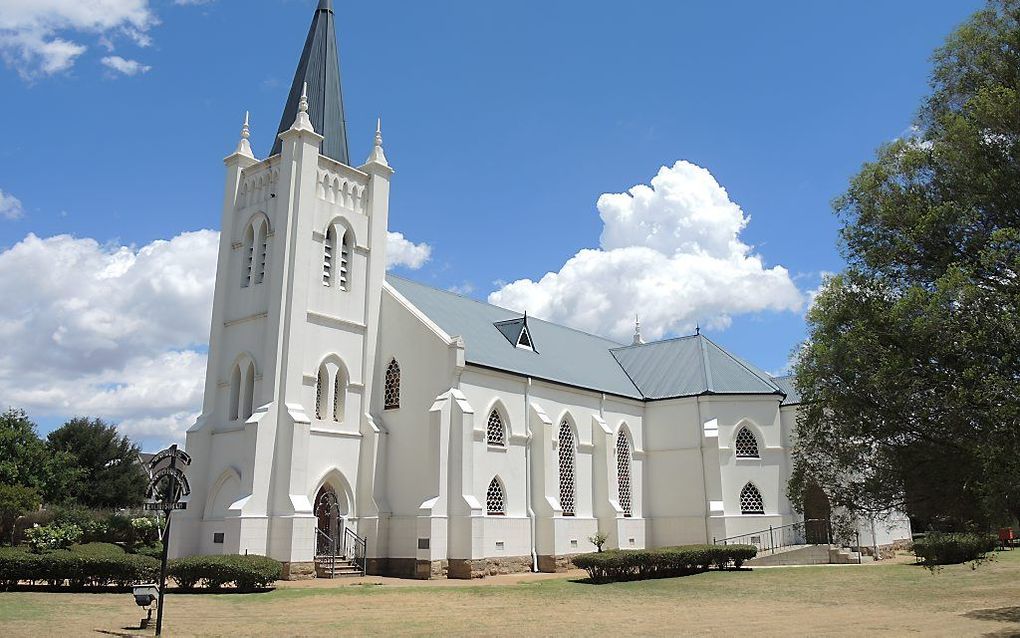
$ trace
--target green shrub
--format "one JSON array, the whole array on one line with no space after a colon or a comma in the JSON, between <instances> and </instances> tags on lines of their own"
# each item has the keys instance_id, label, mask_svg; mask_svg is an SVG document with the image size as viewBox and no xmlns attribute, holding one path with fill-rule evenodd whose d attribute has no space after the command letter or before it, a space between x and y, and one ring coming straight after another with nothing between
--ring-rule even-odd
<instances>
[{"instance_id":1,"label":"green shrub","mask_svg":"<svg viewBox=\"0 0 1020 638\"><path fill-rule=\"evenodd\" d=\"M34 552L41 552L50 550L66 548L81 541L83 537L82 529L78 525L71 523L60 523L54 522L49 525L34 527L26 531L26 538L29 545Z\"/></svg>"},{"instance_id":2,"label":"green shrub","mask_svg":"<svg viewBox=\"0 0 1020 638\"><path fill-rule=\"evenodd\" d=\"M207 555L181 558L170 561L169 573L182 589L191 589L201 584L209 588L217 588L233 584L241 591L249 591L270 586L281 577L282 569L281 563L267 557L256 555Z\"/></svg>"},{"instance_id":3,"label":"green shrub","mask_svg":"<svg viewBox=\"0 0 1020 638\"><path fill-rule=\"evenodd\" d=\"M987 553L995 549L998 540L993 535L973 533L954 533L932 532L923 538L913 541L912 550L921 565L931 568L941 565L956 564L972 561L978 562L984 559Z\"/></svg>"},{"instance_id":4,"label":"green shrub","mask_svg":"<svg viewBox=\"0 0 1020 638\"><path fill-rule=\"evenodd\" d=\"M162 556L163 546L161 542L157 541L153 544L149 545L136 546L134 549L134 553L155 558L161 560Z\"/></svg>"},{"instance_id":5,"label":"green shrub","mask_svg":"<svg viewBox=\"0 0 1020 638\"><path fill-rule=\"evenodd\" d=\"M689 545L649 550L614 550L576 556L572 560L576 566L586 570L593 581L600 582L678 576L705 571L713 565L721 569L732 565L738 568L747 560L756 556L757 549L750 545Z\"/></svg>"},{"instance_id":6,"label":"green shrub","mask_svg":"<svg viewBox=\"0 0 1020 638\"><path fill-rule=\"evenodd\" d=\"M58 550L41 553L32 553L19 548L3 548L0 552L0 587L8 587L21 581L46 583L52 585L68 585L77 589L92 586L125 585L143 581L153 581L158 577L160 562L150 557L127 554L117 546L98 543L75 546L70 550Z\"/></svg>"}]
</instances>

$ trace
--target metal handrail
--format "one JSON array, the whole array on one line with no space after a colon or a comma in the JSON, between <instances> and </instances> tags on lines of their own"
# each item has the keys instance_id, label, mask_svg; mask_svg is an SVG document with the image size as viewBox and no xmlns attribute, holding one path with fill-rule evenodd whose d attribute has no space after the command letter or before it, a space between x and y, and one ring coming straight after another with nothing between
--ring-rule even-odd
<instances>
[{"instance_id":1,"label":"metal handrail","mask_svg":"<svg viewBox=\"0 0 1020 638\"><path fill-rule=\"evenodd\" d=\"M362 576L366 575L367 567L367 539L359 536L349 527L345 527L343 545L345 558L352 561L356 566L360 567Z\"/></svg>"},{"instance_id":2,"label":"metal handrail","mask_svg":"<svg viewBox=\"0 0 1020 638\"><path fill-rule=\"evenodd\" d=\"M337 552L337 541L320 529L316 527L315 530L318 536L317 539L320 542L325 542L329 551L328 553L330 564L330 574L335 573L335 568ZM319 545L317 542L316 551L317 556L321 555L319 551Z\"/></svg>"},{"instance_id":3,"label":"metal handrail","mask_svg":"<svg viewBox=\"0 0 1020 638\"><path fill-rule=\"evenodd\" d=\"M722 539L713 539L713 544L747 544L756 546L762 552L767 551L772 554L778 549L795 545L807 544L809 532L816 539L821 538L824 544L829 544L832 540L830 521L823 519L807 519L807 520L776 527L772 526L766 529L738 535Z\"/></svg>"}]
</instances>

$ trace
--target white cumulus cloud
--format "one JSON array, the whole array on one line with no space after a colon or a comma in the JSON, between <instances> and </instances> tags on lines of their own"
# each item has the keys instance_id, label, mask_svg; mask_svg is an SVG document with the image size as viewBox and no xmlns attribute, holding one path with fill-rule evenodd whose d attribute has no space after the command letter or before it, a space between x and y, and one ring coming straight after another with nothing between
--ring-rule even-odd
<instances>
[{"instance_id":1,"label":"white cumulus cloud","mask_svg":"<svg viewBox=\"0 0 1020 638\"><path fill-rule=\"evenodd\" d=\"M95 37L97 41L110 43L114 37L124 37L139 46L147 46L152 43L148 31L159 22L148 0L0 0L0 54L7 65L15 70L25 79L54 74L69 69L88 48L80 40Z\"/></svg>"},{"instance_id":2,"label":"white cumulus cloud","mask_svg":"<svg viewBox=\"0 0 1020 638\"><path fill-rule=\"evenodd\" d=\"M419 269L428 261L431 255L431 247L426 243L416 244L406 239L402 233L390 231L387 237L387 268L402 266L412 269Z\"/></svg>"},{"instance_id":3,"label":"white cumulus cloud","mask_svg":"<svg viewBox=\"0 0 1020 638\"><path fill-rule=\"evenodd\" d=\"M101 63L111 69L127 76L133 76L139 74L143 74L151 70L151 66L144 65L136 60L126 59L120 56L106 56L101 59Z\"/></svg>"},{"instance_id":4,"label":"white cumulus cloud","mask_svg":"<svg viewBox=\"0 0 1020 638\"><path fill-rule=\"evenodd\" d=\"M24 216L24 211L22 203L18 198L0 189L0 217L10 220L18 219Z\"/></svg>"},{"instance_id":5,"label":"white cumulus cloud","mask_svg":"<svg viewBox=\"0 0 1020 638\"><path fill-rule=\"evenodd\" d=\"M728 326L734 315L764 311L797 311L803 305L803 296L783 266L766 267L765 260L739 238L749 219L708 170L683 160L661 168L649 185L639 184L624 193L606 193L598 198L597 207L604 225L599 248L580 250L556 272L549 272L537 281L522 279L506 284L488 296L491 303L527 312L535 316L626 341L633 332L634 315L640 315L644 336L655 339L671 333L692 331L696 323L717 328Z\"/></svg>"},{"instance_id":6,"label":"white cumulus cloud","mask_svg":"<svg viewBox=\"0 0 1020 638\"><path fill-rule=\"evenodd\" d=\"M40 417L98 416L118 423L123 432L152 448L171 441L180 442L201 410L219 234L214 230L181 233L170 240L157 240L140 247L100 243L92 239L61 235L45 238L30 234L0 254L0 341L0 409L13 405ZM419 267L428 256L427 244L415 244L392 232L404 252L397 257L404 266Z\"/></svg>"}]
</instances>

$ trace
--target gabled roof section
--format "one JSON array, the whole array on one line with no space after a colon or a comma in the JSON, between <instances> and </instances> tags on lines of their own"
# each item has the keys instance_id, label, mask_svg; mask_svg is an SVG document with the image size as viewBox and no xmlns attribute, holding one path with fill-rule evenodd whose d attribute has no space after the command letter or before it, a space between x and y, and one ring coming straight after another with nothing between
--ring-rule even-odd
<instances>
[{"instance_id":1,"label":"gabled roof section","mask_svg":"<svg viewBox=\"0 0 1020 638\"><path fill-rule=\"evenodd\" d=\"M537 352L537 348L535 346L528 327L528 319L526 313L523 317L497 322L493 324L507 339L512 344L516 347L525 348Z\"/></svg>"},{"instance_id":2,"label":"gabled roof section","mask_svg":"<svg viewBox=\"0 0 1020 638\"><path fill-rule=\"evenodd\" d=\"M314 15L296 71L280 123L278 135L289 129L297 116L303 85L307 83L308 114L315 132L325 136L320 149L321 154L350 166L340 78L338 51L332 0L320 0ZM280 153L283 144L277 136L271 151L271 155Z\"/></svg>"},{"instance_id":3,"label":"gabled roof section","mask_svg":"<svg viewBox=\"0 0 1020 638\"><path fill-rule=\"evenodd\" d=\"M511 339L496 324L511 324L524 321L519 313L431 287L388 273L386 280L395 290L449 335L463 337L465 344L465 358L468 363L516 374L639 400L643 397L613 356L610 350L622 345L613 341L531 317L527 318L527 330L538 353L516 346L519 333Z\"/></svg>"},{"instance_id":4,"label":"gabled roof section","mask_svg":"<svg viewBox=\"0 0 1020 638\"><path fill-rule=\"evenodd\" d=\"M654 400L711 394L785 394L768 374L734 356L703 335L696 335L613 349L613 354L646 399Z\"/></svg>"}]
</instances>

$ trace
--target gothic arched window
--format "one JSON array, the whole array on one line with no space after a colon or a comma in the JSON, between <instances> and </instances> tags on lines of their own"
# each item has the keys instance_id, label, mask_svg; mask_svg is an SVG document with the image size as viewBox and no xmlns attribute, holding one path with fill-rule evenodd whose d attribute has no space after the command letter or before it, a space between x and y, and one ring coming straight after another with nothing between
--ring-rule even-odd
<instances>
[{"instance_id":1,"label":"gothic arched window","mask_svg":"<svg viewBox=\"0 0 1020 638\"><path fill-rule=\"evenodd\" d=\"M488 515L504 515L506 510L504 489L498 478L494 477L489 485L486 496L486 507Z\"/></svg>"},{"instance_id":2,"label":"gothic arched window","mask_svg":"<svg viewBox=\"0 0 1020 638\"><path fill-rule=\"evenodd\" d=\"M338 277L338 287L343 290L349 290L350 272L351 238L351 232L344 231L340 246L340 255Z\"/></svg>"},{"instance_id":3,"label":"gothic arched window","mask_svg":"<svg viewBox=\"0 0 1020 638\"><path fill-rule=\"evenodd\" d=\"M244 387L242 398L241 417L246 420L252 415L253 411L254 391L255 371L255 367L252 362L248 362L247 369L245 374Z\"/></svg>"},{"instance_id":4,"label":"gothic arched window","mask_svg":"<svg viewBox=\"0 0 1020 638\"><path fill-rule=\"evenodd\" d=\"M260 284L264 281L267 261L268 245L268 227L264 220L259 220L257 223L257 231L255 235L256 240L254 248L257 252L257 259L254 280L254 284Z\"/></svg>"},{"instance_id":5,"label":"gothic arched window","mask_svg":"<svg viewBox=\"0 0 1020 638\"><path fill-rule=\"evenodd\" d=\"M345 375L342 368L337 368L336 375L334 380L333 395L333 417L335 421L343 423L344 419L347 385Z\"/></svg>"},{"instance_id":6,"label":"gothic arched window","mask_svg":"<svg viewBox=\"0 0 1020 638\"><path fill-rule=\"evenodd\" d=\"M559 479L559 497L563 515L572 517L575 513L575 488L576 452L573 431L568 421L564 419L560 424L558 441Z\"/></svg>"},{"instance_id":7,"label":"gothic arched window","mask_svg":"<svg viewBox=\"0 0 1020 638\"><path fill-rule=\"evenodd\" d=\"M336 251L336 231L335 227L331 225L327 230L324 240L323 255L323 265L322 282L324 286L331 286L332 282L333 265L333 261Z\"/></svg>"},{"instance_id":8,"label":"gothic arched window","mask_svg":"<svg viewBox=\"0 0 1020 638\"><path fill-rule=\"evenodd\" d=\"M749 481L742 489L740 493L740 504L741 514L765 514L764 505L762 496L759 490Z\"/></svg>"},{"instance_id":9,"label":"gothic arched window","mask_svg":"<svg viewBox=\"0 0 1020 638\"><path fill-rule=\"evenodd\" d=\"M398 363L394 357L387 367L385 375L384 396L384 409L395 409L400 407L400 368Z\"/></svg>"},{"instance_id":10,"label":"gothic arched window","mask_svg":"<svg viewBox=\"0 0 1020 638\"><path fill-rule=\"evenodd\" d=\"M486 440L489 445L506 446L506 436L503 421L497 409L493 408L490 412L487 421Z\"/></svg>"},{"instance_id":11,"label":"gothic arched window","mask_svg":"<svg viewBox=\"0 0 1020 638\"><path fill-rule=\"evenodd\" d=\"M317 377L315 407L315 414L316 418L321 420L325 418L326 410L326 405L328 390L328 372L324 364L319 369Z\"/></svg>"},{"instance_id":12,"label":"gothic arched window","mask_svg":"<svg viewBox=\"0 0 1020 638\"><path fill-rule=\"evenodd\" d=\"M235 364L232 371L229 389L228 406L228 416L231 421L237 420L239 416L240 395L241 383L241 373L239 364Z\"/></svg>"},{"instance_id":13,"label":"gothic arched window","mask_svg":"<svg viewBox=\"0 0 1020 638\"><path fill-rule=\"evenodd\" d=\"M735 448L736 456L742 458L759 458L759 453L757 439L748 427L742 427L737 434L735 441Z\"/></svg>"},{"instance_id":14,"label":"gothic arched window","mask_svg":"<svg viewBox=\"0 0 1020 638\"><path fill-rule=\"evenodd\" d=\"M624 512L624 516L632 516L631 470L631 447L630 442L624 430L621 429L618 434L616 447L617 457L618 481L619 503Z\"/></svg>"}]
</instances>

